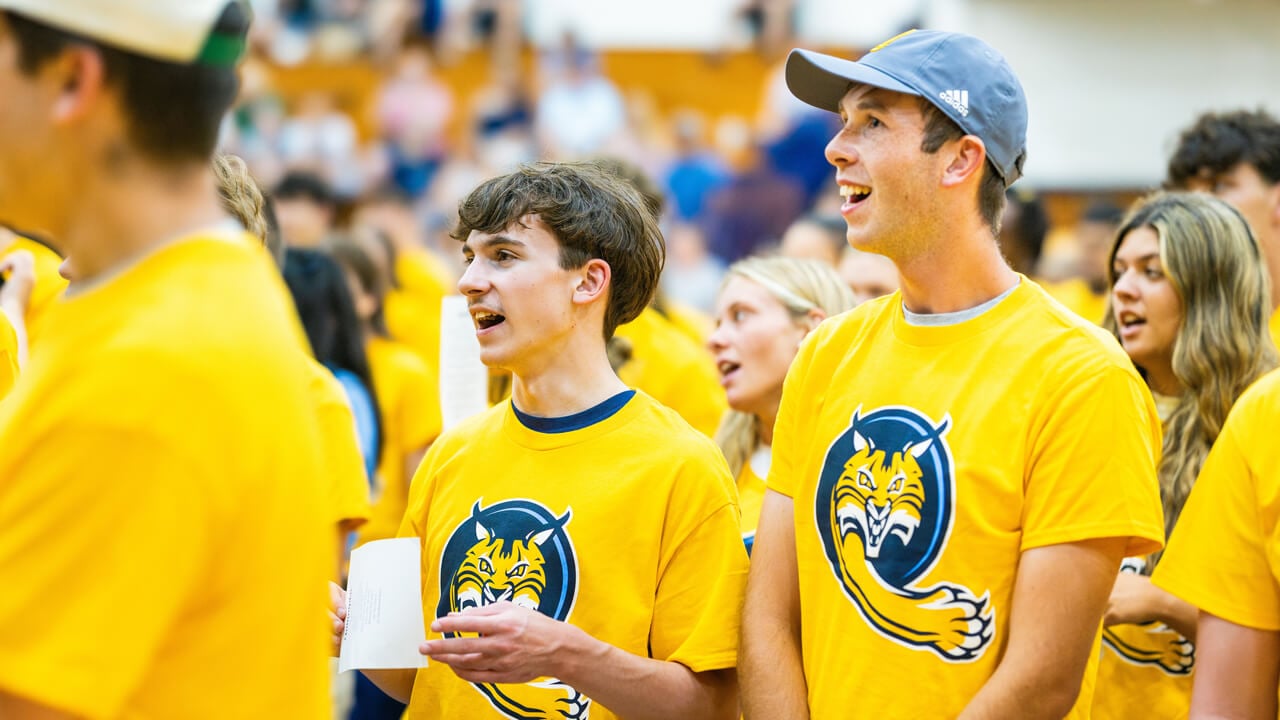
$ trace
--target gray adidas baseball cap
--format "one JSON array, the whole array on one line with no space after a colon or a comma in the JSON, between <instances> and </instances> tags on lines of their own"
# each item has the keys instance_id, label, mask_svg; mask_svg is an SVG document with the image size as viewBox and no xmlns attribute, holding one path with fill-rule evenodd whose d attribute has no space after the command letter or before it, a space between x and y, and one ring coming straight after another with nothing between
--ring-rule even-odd
<instances>
[{"instance_id":1,"label":"gray adidas baseball cap","mask_svg":"<svg viewBox=\"0 0 1280 720\"><path fill-rule=\"evenodd\" d=\"M852 82L926 98L960 126L962 130L983 140L988 157L1008 187L1021 176L1026 154L1027 105L1023 89L1005 58L982 40L960 33L912 29L879 45L856 62L806 50L792 50L784 72L789 89L801 101L824 110L835 111Z\"/></svg>"}]
</instances>

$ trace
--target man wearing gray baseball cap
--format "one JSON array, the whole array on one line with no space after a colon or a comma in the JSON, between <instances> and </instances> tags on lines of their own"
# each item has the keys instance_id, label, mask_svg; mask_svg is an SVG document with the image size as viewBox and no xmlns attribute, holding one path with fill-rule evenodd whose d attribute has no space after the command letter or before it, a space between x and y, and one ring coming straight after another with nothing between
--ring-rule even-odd
<instances>
[{"instance_id":1,"label":"man wearing gray baseball cap","mask_svg":"<svg viewBox=\"0 0 1280 720\"><path fill-rule=\"evenodd\" d=\"M1102 616L1121 558L1158 550L1164 536L1154 467L1161 437L1152 399L1114 339L1070 313L1004 262L996 241L1006 188L1021 175L1025 159L1026 103L1021 85L1003 56L978 38L951 32L911 31L887 41L855 62L803 50L794 50L785 68L788 86L800 100L839 114L843 125L827 146L852 247L888 256L898 268L902 289L822 325L806 341L790 370L775 428L772 466L752 559L739 664L744 711L748 720L810 718L1087 718Z\"/></svg>"},{"instance_id":2,"label":"man wearing gray baseball cap","mask_svg":"<svg viewBox=\"0 0 1280 720\"><path fill-rule=\"evenodd\" d=\"M310 376L293 306L263 249L221 210L211 162L221 120L238 92L237 67L250 21L248 0L0 0L0 222L37 231L74 262L76 278L43 320L41 343L0 410L0 576L7 580L0 601L0 718L330 718L324 582L336 563L333 529L325 509L320 437L307 385Z\"/></svg>"}]
</instances>

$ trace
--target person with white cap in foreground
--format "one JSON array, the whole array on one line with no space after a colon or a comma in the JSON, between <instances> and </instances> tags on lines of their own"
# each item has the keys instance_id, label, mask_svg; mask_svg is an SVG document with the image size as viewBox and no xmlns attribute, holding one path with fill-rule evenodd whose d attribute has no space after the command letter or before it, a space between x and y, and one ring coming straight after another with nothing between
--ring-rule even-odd
<instances>
[{"instance_id":1,"label":"person with white cap in foreground","mask_svg":"<svg viewBox=\"0 0 1280 720\"><path fill-rule=\"evenodd\" d=\"M1068 311L1007 265L995 243L1006 189L1023 172L1027 110L1023 89L1004 57L979 39L950 32L911 31L887 41L856 62L797 49L785 67L788 85L798 99L841 116L842 126L825 150L841 194L850 245L894 260L902 289L819 326L806 340L786 380L748 586L739 668L747 720L807 718L1087 718L1101 617L1122 557L1158 550L1163 534L1154 465L1161 435L1151 398L1116 341Z\"/></svg>"},{"instance_id":2,"label":"person with white cap in foreground","mask_svg":"<svg viewBox=\"0 0 1280 720\"><path fill-rule=\"evenodd\" d=\"M33 229L75 262L76 281L46 319L28 367L0 408L0 575L8 579L0 604L0 718L330 718L324 582L336 561L332 525L325 507L320 437L307 389L308 374L296 314L265 252L220 208L211 162L220 123L237 92L236 62L242 53L251 13L244 0L0 0L0 223Z\"/></svg>"}]
</instances>

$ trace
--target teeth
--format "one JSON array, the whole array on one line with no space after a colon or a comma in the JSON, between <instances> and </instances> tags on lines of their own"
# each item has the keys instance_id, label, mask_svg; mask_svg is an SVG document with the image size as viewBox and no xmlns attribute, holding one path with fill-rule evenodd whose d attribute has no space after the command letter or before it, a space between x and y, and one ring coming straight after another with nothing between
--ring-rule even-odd
<instances>
[{"instance_id":1,"label":"teeth","mask_svg":"<svg viewBox=\"0 0 1280 720\"><path fill-rule=\"evenodd\" d=\"M717 364L719 371L722 375L727 374L739 367L737 364L727 361L723 361Z\"/></svg>"},{"instance_id":2,"label":"teeth","mask_svg":"<svg viewBox=\"0 0 1280 720\"><path fill-rule=\"evenodd\" d=\"M840 195L847 198L853 196L864 197L871 193L871 187L853 184L843 184L839 186Z\"/></svg>"}]
</instances>

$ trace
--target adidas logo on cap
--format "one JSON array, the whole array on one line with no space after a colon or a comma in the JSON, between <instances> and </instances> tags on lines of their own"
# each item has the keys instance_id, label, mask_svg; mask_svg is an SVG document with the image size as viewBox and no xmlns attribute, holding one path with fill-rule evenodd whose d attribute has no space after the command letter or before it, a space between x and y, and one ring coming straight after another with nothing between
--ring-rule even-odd
<instances>
[{"instance_id":1,"label":"adidas logo on cap","mask_svg":"<svg viewBox=\"0 0 1280 720\"><path fill-rule=\"evenodd\" d=\"M969 113L969 92L966 90L947 90L938 94L941 100L951 106L963 116L967 117Z\"/></svg>"}]
</instances>

